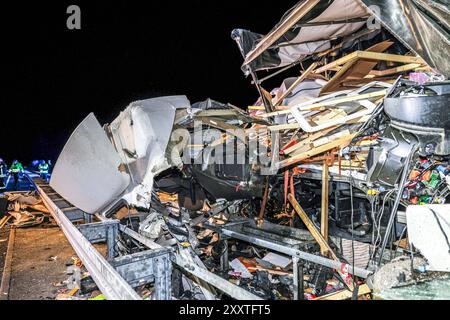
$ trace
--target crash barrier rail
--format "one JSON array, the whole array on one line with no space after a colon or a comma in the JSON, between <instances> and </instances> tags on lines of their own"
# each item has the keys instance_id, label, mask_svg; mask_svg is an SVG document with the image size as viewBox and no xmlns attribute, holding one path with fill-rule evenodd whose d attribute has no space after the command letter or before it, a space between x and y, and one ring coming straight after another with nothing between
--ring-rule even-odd
<instances>
[{"instance_id":1,"label":"crash barrier rail","mask_svg":"<svg viewBox=\"0 0 450 320\"><path fill-rule=\"evenodd\" d=\"M241 300L261 300L261 298L209 271L190 253L189 248L180 247L177 254L169 247L163 247L121 224L116 220L110 220L103 217L97 216L101 222L92 223L92 216L73 206L50 187L47 182L28 173L27 177L35 187L55 220L61 228L79 257L106 298L110 300L137 300L142 299L133 288L151 282L155 282L155 292L154 299L168 300L172 299L171 290L172 263L176 264L184 271L205 283L225 293L233 298ZM342 268L343 264L336 261L301 251L292 241L300 237L286 237L286 230L278 230L281 226L265 223L263 229L259 228L251 232L254 222L248 221L233 223L221 227L207 226L218 231L223 242L233 238L291 256L294 268L294 299L301 299L303 295L303 261L307 261L335 269ZM117 238L120 232L125 234L142 244L150 250L114 258L117 251ZM346 265L350 273L366 279L372 273L367 270ZM101 242L107 242L107 260L102 256L92 244ZM228 255L226 250L221 259L221 266L223 271L228 270ZM215 299L213 294L207 294L211 290L206 290L205 297L209 299ZM74 222L85 222L75 226ZM300 232L289 227L292 232Z\"/></svg>"},{"instance_id":2,"label":"crash barrier rail","mask_svg":"<svg viewBox=\"0 0 450 320\"><path fill-rule=\"evenodd\" d=\"M31 182L39 193L49 211L61 229L99 288L108 300L142 300L133 288L151 282L155 282L155 300L171 300L171 284L172 262L198 279L220 290L233 298L241 300L261 300L261 298L235 285L215 274L210 272L200 265L189 255L188 248L181 248L179 254L174 254L173 249L168 247L163 247L150 240L121 224L116 220L110 220L100 217L101 223L92 223L92 216L73 206L50 187L47 182L32 174L26 174L26 178ZM113 259L113 255L116 251L117 236L120 231L142 244L150 250L128 255ZM108 261L99 253L92 244L102 242L107 242ZM74 222L86 222L75 227ZM214 299L214 295L208 295L209 299Z\"/></svg>"},{"instance_id":3,"label":"crash barrier rail","mask_svg":"<svg viewBox=\"0 0 450 320\"><path fill-rule=\"evenodd\" d=\"M121 257L115 258L117 250L117 239L121 224L116 220L109 220L96 223L92 223L92 216L83 212L66 201L43 180L30 174L26 176L35 187L50 212L99 288L108 300L143 300L133 288L153 282L155 290L153 298L157 300L171 300L171 279L172 269L171 256L174 251L170 248L163 248L145 251ZM92 244L102 242L107 242L107 259L103 257ZM81 222L83 221L87 223L75 226L73 222Z\"/></svg>"}]
</instances>

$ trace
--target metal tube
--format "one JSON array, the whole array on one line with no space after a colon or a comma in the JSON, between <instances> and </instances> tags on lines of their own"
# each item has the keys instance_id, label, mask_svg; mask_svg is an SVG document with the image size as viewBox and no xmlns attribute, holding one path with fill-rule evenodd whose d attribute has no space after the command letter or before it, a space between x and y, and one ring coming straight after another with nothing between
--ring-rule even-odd
<instances>
[{"instance_id":1,"label":"metal tube","mask_svg":"<svg viewBox=\"0 0 450 320\"><path fill-rule=\"evenodd\" d=\"M300 262L300 259L296 257L293 257L293 279L294 283L293 288L294 300L304 300L304 292L303 273L303 266Z\"/></svg>"},{"instance_id":2,"label":"metal tube","mask_svg":"<svg viewBox=\"0 0 450 320\"><path fill-rule=\"evenodd\" d=\"M381 249L378 262L378 266L381 266L382 261L385 248L389 239L396 215L401 198L402 198L403 192L408 174L411 160L417 149L415 145L413 145L410 153L407 159L406 166L403 171L397 195L394 203L386 230Z\"/></svg>"},{"instance_id":3,"label":"metal tube","mask_svg":"<svg viewBox=\"0 0 450 320\"><path fill-rule=\"evenodd\" d=\"M229 270L229 258L228 245L228 241L229 240L225 239L222 241L223 247L224 245L222 256L221 254L220 260L221 271L226 272Z\"/></svg>"},{"instance_id":4,"label":"metal tube","mask_svg":"<svg viewBox=\"0 0 450 320\"><path fill-rule=\"evenodd\" d=\"M265 240L254 237L251 237L241 233L232 230L226 229L221 229L221 233L227 236L234 238L279 252L294 257L328 267L328 268L340 270L341 267L346 264L333 260L308 253L289 247ZM353 266L348 265L349 269L349 273L357 276L363 278L367 278L372 272L368 270L356 267L353 270Z\"/></svg>"},{"instance_id":5,"label":"metal tube","mask_svg":"<svg viewBox=\"0 0 450 320\"><path fill-rule=\"evenodd\" d=\"M196 262L190 261L180 254L175 253L173 262L181 268L189 273L224 292L233 298L244 300L261 300L261 298L239 287L199 266L195 264ZM159 245L126 227L120 224L120 230L133 238L137 241L152 249L162 248Z\"/></svg>"}]
</instances>

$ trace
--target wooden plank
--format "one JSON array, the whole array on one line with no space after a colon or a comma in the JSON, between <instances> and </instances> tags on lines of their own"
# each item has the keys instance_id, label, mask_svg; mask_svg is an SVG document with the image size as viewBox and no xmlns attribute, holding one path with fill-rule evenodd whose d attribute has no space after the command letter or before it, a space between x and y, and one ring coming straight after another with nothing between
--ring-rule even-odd
<instances>
[{"instance_id":1,"label":"wooden plank","mask_svg":"<svg viewBox=\"0 0 450 320\"><path fill-rule=\"evenodd\" d=\"M280 162L277 164L278 168L281 168L295 164L301 161L312 157L338 147L342 148L347 146L353 139L357 134L351 134L351 135L343 137L334 141L324 145L317 148L312 149L307 152L300 154Z\"/></svg>"},{"instance_id":2,"label":"wooden plank","mask_svg":"<svg viewBox=\"0 0 450 320\"><path fill-rule=\"evenodd\" d=\"M223 110L204 110L194 116L197 117L206 117L225 116L235 116L239 113L235 110L225 109Z\"/></svg>"},{"instance_id":3,"label":"wooden plank","mask_svg":"<svg viewBox=\"0 0 450 320\"><path fill-rule=\"evenodd\" d=\"M299 128L299 124L295 122L295 123L286 124L270 126L267 128L271 131L276 132L274 131L292 130L297 129Z\"/></svg>"},{"instance_id":4,"label":"wooden plank","mask_svg":"<svg viewBox=\"0 0 450 320\"><path fill-rule=\"evenodd\" d=\"M243 130L240 127L226 123L226 122L212 118L206 117L200 117L199 119L205 124L207 124L211 126L220 130L224 130L237 131Z\"/></svg>"},{"instance_id":5,"label":"wooden plank","mask_svg":"<svg viewBox=\"0 0 450 320\"><path fill-rule=\"evenodd\" d=\"M265 111L265 107L263 106L248 106L248 110L259 111ZM276 106L275 109L278 110L287 110L291 108L288 106Z\"/></svg>"},{"instance_id":6,"label":"wooden plank","mask_svg":"<svg viewBox=\"0 0 450 320\"><path fill-rule=\"evenodd\" d=\"M353 294L354 293L346 289L339 291L315 298L314 300L347 300L352 298ZM368 285L364 284L365 285L360 285L358 288L358 296L369 294L372 292Z\"/></svg>"},{"instance_id":7,"label":"wooden plank","mask_svg":"<svg viewBox=\"0 0 450 320\"><path fill-rule=\"evenodd\" d=\"M391 75L407 71L413 70L422 66L423 65L419 64L414 63L412 64L408 64L401 66L393 68L380 71L378 70L373 70L368 74L373 75L379 77L388 76L386 75Z\"/></svg>"},{"instance_id":8,"label":"wooden plank","mask_svg":"<svg viewBox=\"0 0 450 320\"><path fill-rule=\"evenodd\" d=\"M382 97L386 96L388 89L383 89L385 90L382 90L365 94L356 95L343 97L344 98L338 98L322 102L309 105L302 106L297 108L301 111L308 111L322 109L320 108L331 106L342 103L358 101L362 100L366 100L378 97Z\"/></svg>"},{"instance_id":9,"label":"wooden plank","mask_svg":"<svg viewBox=\"0 0 450 320\"><path fill-rule=\"evenodd\" d=\"M346 77L350 71L354 69L358 62L358 58L354 58L349 61L341 68L340 69L320 91L320 95L322 95L325 93L332 91L339 86L338 82L342 79Z\"/></svg>"},{"instance_id":10,"label":"wooden plank","mask_svg":"<svg viewBox=\"0 0 450 320\"><path fill-rule=\"evenodd\" d=\"M342 57L315 70L314 73L322 73L326 71L328 71L336 67L343 65L352 60L358 57L358 51L354 51L356 52L352 52L352 53Z\"/></svg>"},{"instance_id":11,"label":"wooden plank","mask_svg":"<svg viewBox=\"0 0 450 320\"><path fill-rule=\"evenodd\" d=\"M294 82L283 94L274 104L274 106L277 106L281 104L284 100L300 83L304 81L307 77L317 66L317 62L313 62L302 74L301 76L297 78Z\"/></svg>"},{"instance_id":12,"label":"wooden plank","mask_svg":"<svg viewBox=\"0 0 450 320\"><path fill-rule=\"evenodd\" d=\"M403 63L407 64L412 63L426 64L426 62L420 57L409 56L390 54L384 53L380 53L365 51L358 51L358 52L357 56L362 59L375 60Z\"/></svg>"},{"instance_id":13,"label":"wooden plank","mask_svg":"<svg viewBox=\"0 0 450 320\"><path fill-rule=\"evenodd\" d=\"M330 136L318 139L312 143L313 147L316 148L321 146L327 143L329 143L333 141L342 137L347 136L351 133L350 132L348 129L344 129L344 130L338 132Z\"/></svg>"},{"instance_id":14,"label":"wooden plank","mask_svg":"<svg viewBox=\"0 0 450 320\"><path fill-rule=\"evenodd\" d=\"M269 188L269 179L267 176L266 180L265 189L263 197L263 201L260 209L259 218L260 223L262 223L264 220L264 213L265 215L267 201Z\"/></svg>"},{"instance_id":15,"label":"wooden plank","mask_svg":"<svg viewBox=\"0 0 450 320\"><path fill-rule=\"evenodd\" d=\"M289 193L288 198L294 209L297 213L311 234L319 244L319 245L327 250L327 254L335 261L340 261L332 249L327 242L316 228L313 223L304 211L293 195ZM341 270L336 270L341 276L344 281L348 278L343 274ZM353 289L353 285L350 280L346 282L350 289Z\"/></svg>"},{"instance_id":16,"label":"wooden plank","mask_svg":"<svg viewBox=\"0 0 450 320\"><path fill-rule=\"evenodd\" d=\"M364 166L364 161L359 161L351 160L353 161L345 160L341 160L340 164L342 168L343 167L347 167L350 168L350 167L355 169L359 168L363 168Z\"/></svg>"},{"instance_id":17,"label":"wooden plank","mask_svg":"<svg viewBox=\"0 0 450 320\"><path fill-rule=\"evenodd\" d=\"M348 115L344 110L340 109L330 109L328 110L331 111L324 115L320 115L316 117L312 118L312 120L316 125L320 125L332 120L335 120L339 118L344 118L348 116Z\"/></svg>"},{"instance_id":18,"label":"wooden plank","mask_svg":"<svg viewBox=\"0 0 450 320\"><path fill-rule=\"evenodd\" d=\"M334 91L338 91L342 85L342 82L346 79L361 79L370 73L370 71L374 69L378 63L378 61L369 60L369 61L356 58L348 62L344 65L342 69L338 71L328 83L322 88L320 93L321 95L325 93ZM370 47L367 51L380 53L385 51L394 44L392 41L387 40L376 44Z\"/></svg>"},{"instance_id":19,"label":"wooden plank","mask_svg":"<svg viewBox=\"0 0 450 320\"><path fill-rule=\"evenodd\" d=\"M322 73L330 70L336 67L343 65L352 60L356 58L362 59L386 61L403 63L407 64L412 63L426 64L422 58L418 57L407 56L391 54L373 52L365 51L355 51L328 64L322 67L315 70L314 73Z\"/></svg>"},{"instance_id":20,"label":"wooden plank","mask_svg":"<svg viewBox=\"0 0 450 320\"><path fill-rule=\"evenodd\" d=\"M311 144L301 144L303 145L289 156L293 157L295 156L309 151L313 148Z\"/></svg>"},{"instance_id":21,"label":"wooden plank","mask_svg":"<svg viewBox=\"0 0 450 320\"><path fill-rule=\"evenodd\" d=\"M8 246L4 264L4 268L0 288L0 300L8 300L10 288L11 277L11 273L13 254L15 239L15 235L16 229L13 227L11 227L10 232Z\"/></svg>"},{"instance_id":22,"label":"wooden plank","mask_svg":"<svg viewBox=\"0 0 450 320\"><path fill-rule=\"evenodd\" d=\"M12 217L11 215L8 215L4 217L0 222L0 230L5 226Z\"/></svg>"},{"instance_id":23,"label":"wooden plank","mask_svg":"<svg viewBox=\"0 0 450 320\"><path fill-rule=\"evenodd\" d=\"M254 267L251 266L246 268L250 271L264 271L270 274L272 274L280 276L291 276L292 274L292 272L287 272L280 270L269 269L258 266Z\"/></svg>"},{"instance_id":24,"label":"wooden plank","mask_svg":"<svg viewBox=\"0 0 450 320\"><path fill-rule=\"evenodd\" d=\"M332 127L334 128L329 128L325 130L315 133L311 135L307 138L301 141L295 145L289 148L284 151L284 154L290 154L308 144L310 144L314 141L326 135L337 128L338 127Z\"/></svg>"},{"instance_id":25,"label":"wooden plank","mask_svg":"<svg viewBox=\"0 0 450 320\"><path fill-rule=\"evenodd\" d=\"M321 234L324 240L328 243L328 217L329 213L328 209L329 203L329 170L328 165L326 160L323 164L322 175L322 191L321 214ZM327 255L328 248L324 246L321 246L321 251L322 255Z\"/></svg>"},{"instance_id":26,"label":"wooden plank","mask_svg":"<svg viewBox=\"0 0 450 320\"><path fill-rule=\"evenodd\" d=\"M271 126L267 127L270 131L274 132L278 131L291 130L299 129L300 125L296 122L293 123L285 124ZM344 124L346 124L363 123L367 121L369 117L365 116L367 117L362 117L358 119L354 119ZM322 119L318 122L314 121L317 125L321 125L322 123L326 122L325 119ZM328 120L332 120L338 116L345 117L344 115L336 114Z\"/></svg>"},{"instance_id":27,"label":"wooden plank","mask_svg":"<svg viewBox=\"0 0 450 320\"><path fill-rule=\"evenodd\" d=\"M383 82L391 84L394 84L396 80L396 76L387 76L389 77L371 78L356 79L354 80L346 79L346 80L342 82L342 88L350 88L361 87L369 83L376 81Z\"/></svg>"},{"instance_id":28,"label":"wooden plank","mask_svg":"<svg viewBox=\"0 0 450 320\"><path fill-rule=\"evenodd\" d=\"M335 105L341 103L370 99L378 97L383 97L387 94L387 89L382 90L365 94L347 96L340 98L336 98L324 101L325 102L311 103L313 104L303 103L291 108L296 108L302 111L319 110L322 108ZM291 113L291 109L285 110L263 114L260 116L266 118Z\"/></svg>"},{"instance_id":29,"label":"wooden plank","mask_svg":"<svg viewBox=\"0 0 450 320\"><path fill-rule=\"evenodd\" d=\"M331 248L328 243L321 234L316 228L313 223L304 211L303 209L292 194L288 194L288 199L299 216L311 234L314 238L319 244L319 245L327 250L327 256L329 255L333 260L340 261L336 255Z\"/></svg>"}]
</instances>

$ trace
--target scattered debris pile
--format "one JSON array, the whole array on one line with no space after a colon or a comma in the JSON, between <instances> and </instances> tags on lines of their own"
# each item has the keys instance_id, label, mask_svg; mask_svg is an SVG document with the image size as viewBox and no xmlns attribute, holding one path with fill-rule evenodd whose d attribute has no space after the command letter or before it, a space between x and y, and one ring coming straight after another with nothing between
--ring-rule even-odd
<instances>
[{"instance_id":1,"label":"scattered debris pile","mask_svg":"<svg viewBox=\"0 0 450 320\"><path fill-rule=\"evenodd\" d=\"M246 110L212 100L192 104L183 96L156 98L133 103L110 124L102 127L92 113L83 121L68 141L54 169L50 185L62 196L87 213L98 214L104 219L114 219L158 246L175 248L177 258L190 263L178 263L173 272L173 297L179 299L243 298L242 291L227 288L231 284L264 299L370 299L375 282L383 283L383 271L399 261L412 267L402 269L401 281L383 287L402 286L417 282L417 268L425 270L436 255L447 249L449 230L450 171L449 106L450 96L449 67L450 47L442 19L449 11L434 1L422 2L421 11L392 6L397 0L390 1L379 13L369 6L377 1L328 1L310 0L300 2L285 15L280 23L266 36L239 29L232 34L245 60L242 70L252 78L261 97ZM428 21L426 36L415 39L391 26L391 16L406 17L413 12L419 15L430 9L424 20L413 19L418 25ZM444 206L426 220L427 231L440 229L432 238L441 244L431 254L412 226L420 226L410 209L435 212L428 205ZM120 236L119 255L138 252L144 248L129 236ZM224 283L211 276L211 286L184 272L186 268L207 271L224 279ZM281 85L269 91L263 87L273 82ZM435 276L422 272L421 281ZM430 50L432 43L443 50ZM415 261L421 254L423 259L418 266ZM294 76L281 78L283 72ZM448 272L440 265L438 272Z\"/></svg>"},{"instance_id":2,"label":"scattered debris pile","mask_svg":"<svg viewBox=\"0 0 450 320\"><path fill-rule=\"evenodd\" d=\"M49 212L38 195L34 192L5 193L4 198L7 204L5 214L0 221L0 228L2 228L8 224L17 228L25 228L39 225L50 221Z\"/></svg>"}]
</instances>

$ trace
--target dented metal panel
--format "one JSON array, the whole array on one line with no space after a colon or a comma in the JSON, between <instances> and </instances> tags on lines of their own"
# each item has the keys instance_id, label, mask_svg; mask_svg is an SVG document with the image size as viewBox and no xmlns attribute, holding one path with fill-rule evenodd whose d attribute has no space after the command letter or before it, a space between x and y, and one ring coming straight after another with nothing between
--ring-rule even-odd
<instances>
[{"instance_id":1,"label":"dented metal panel","mask_svg":"<svg viewBox=\"0 0 450 320\"><path fill-rule=\"evenodd\" d=\"M171 167L166 156L166 152L167 146L170 140L177 109L190 109L190 101L184 96L169 96L156 98L134 102L113 121L109 127L115 147L131 177L134 187L123 198L130 204L145 208L149 207L154 176L160 172Z\"/></svg>"},{"instance_id":2,"label":"dented metal panel","mask_svg":"<svg viewBox=\"0 0 450 320\"><path fill-rule=\"evenodd\" d=\"M165 153L171 134L175 118L176 109L191 107L188 99L184 96L173 96L171 97L163 97L134 102L111 123L110 128L116 148L123 162L127 164L132 175L134 182L139 183L144 182L147 174L153 171L153 168L162 164L165 160Z\"/></svg>"},{"instance_id":3,"label":"dented metal panel","mask_svg":"<svg viewBox=\"0 0 450 320\"><path fill-rule=\"evenodd\" d=\"M121 160L93 113L91 113L84 120L75 130L66 144L54 168L50 184L50 186L66 199L79 208L88 213L94 213L98 212L120 196L125 190L131 181L129 175L119 170Z\"/></svg>"}]
</instances>

